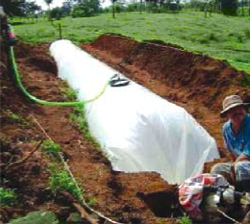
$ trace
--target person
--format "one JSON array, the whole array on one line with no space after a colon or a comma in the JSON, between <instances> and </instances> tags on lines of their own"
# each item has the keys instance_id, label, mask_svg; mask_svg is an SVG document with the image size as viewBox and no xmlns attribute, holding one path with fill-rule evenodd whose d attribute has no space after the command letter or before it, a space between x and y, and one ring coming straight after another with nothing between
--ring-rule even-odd
<instances>
[{"instance_id":1,"label":"person","mask_svg":"<svg viewBox=\"0 0 250 224\"><path fill-rule=\"evenodd\" d=\"M0 11L1 25L1 36L4 32L5 36L6 34L7 36L6 31L8 28L7 18L6 15L3 10L3 7L0 6Z\"/></svg>"},{"instance_id":2,"label":"person","mask_svg":"<svg viewBox=\"0 0 250 224\"><path fill-rule=\"evenodd\" d=\"M224 99L223 104L223 111L220 113L221 117L225 117L229 120L223 125L223 137L226 148L230 151L231 162L227 163L219 163L213 166L210 173L216 174L220 174L224 176L230 183L235 185L236 190L250 192L250 115L246 109L250 104L250 103L244 103L241 97L237 95L230 95Z\"/></svg>"}]
</instances>

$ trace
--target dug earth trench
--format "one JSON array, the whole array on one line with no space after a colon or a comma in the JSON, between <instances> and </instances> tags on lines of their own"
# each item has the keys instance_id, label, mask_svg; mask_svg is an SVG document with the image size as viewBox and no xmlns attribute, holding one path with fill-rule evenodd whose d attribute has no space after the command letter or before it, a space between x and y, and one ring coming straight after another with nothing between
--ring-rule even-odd
<instances>
[{"instance_id":1,"label":"dug earth trench","mask_svg":"<svg viewBox=\"0 0 250 224\"><path fill-rule=\"evenodd\" d=\"M216 140L222 154L226 153L225 152L221 131L221 127L225 120L219 117L219 113L222 108L222 101L227 95L234 94L238 94L242 96L245 102L250 102L250 92L245 88L241 86L241 82L244 78L246 73L242 71L238 71L232 67L226 62L214 59L208 56L185 51L180 48L182 47L168 45L157 41L147 41L140 43L132 39L122 36L105 34L101 36L96 40L90 44L82 45L82 48L91 54L95 57L121 72L131 79L144 86L164 98L184 108L197 119L197 120Z\"/></svg>"},{"instance_id":2,"label":"dug earth trench","mask_svg":"<svg viewBox=\"0 0 250 224\"><path fill-rule=\"evenodd\" d=\"M97 211L114 220L125 223L155 223L159 222L170 223L176 222L175 219L168 217L183 215L175 208L178 203L178 190L176 185L170 185L156 173L147 173L127 174L113 171L109 162L96 146L84 136L77 126L70 118L75 109L71 107L44 106L33 103L24 96L15 85L14 79L10 69L6 54L3 47L1 53L1 168L1 187L14 190L17 195L17 200L8 206L1 206L0 223L6 223L17 217L24 216L31 212L43 210L53 212L62 223L67 223L70 215L76 212L76 208L72 205L69 195L64 192L54 194L49 186L50 174L49 167L53 162L41 147L28 159L24 162L13 165L12 163L23 161L41 140L49 137L61 146L64 157L83 192L86 201ZM18 67L21 74L23 83L29 92L39 98L51 101L68 101L67 97L62 90L68 88L65 82L57 77L57 68L48 51L49 44L31 45L19 42L15 48ZM156 204L158 195L154 199L147 200L149 194L157 191L165 192L165 204ZM98 223L104 223L103 219Z\"/></svg>"},{"instance_id":3,"label":"dug earth trench","mask_svg":"<svg viewBox=\"0 0 250 224\"><path fill-rule=\"evenodd\" d=\"M30 212L44 209L55 213L62 223L66 223L70 215L76 211L63 192L56 195L49 188L50 173L49 169L50 159L42 149L38 149L25 163L6 169L6 164L21 160L26 157L40 141L48 136L61 146L63 154L73 174L84 192L84 196L94 209L117 221L127 223L172 223L177 222L175 218L184 214L178 209L178 190L176 185L170 185L161 178L159 174L150 172L129 174L113 171L108 160L96 147L92 142L87 139L69 117L75 110L71 107L53 107L38 105L31 102L15 87L14 80L8 67L7 55L2 50L1 55L1 161L1 187L14 189L18 196L16 204L2 207L0 219L3 224L15 217L26 215ZM80 46L94 56L127 75L131 79L144 86L161 96L187 109L207 130L216 140L223 155L224 151L221 135L221 126L224 121L218 116L223 98L230 94L240 94L246 102L250 102L250 94L240 86L245 74L234 69L225 63L208 57L183 51L175 47L154 42L148 43L140 43L128 38L112 35L103 35L91 44L87 44ZM50 101L65 101L69 100L62 90L67 88L67 84L57 77L57 68L48 51L49 44L31 45L20 43L15 47L18 66L21 73L23 82L29 92L38 97Z\"/></svg>"}]
</instances>

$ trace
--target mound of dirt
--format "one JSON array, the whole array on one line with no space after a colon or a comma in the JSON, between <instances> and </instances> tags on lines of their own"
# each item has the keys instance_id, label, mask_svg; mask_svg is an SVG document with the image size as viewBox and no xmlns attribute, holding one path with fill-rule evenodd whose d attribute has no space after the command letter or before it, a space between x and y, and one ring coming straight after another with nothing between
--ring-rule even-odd
<instances>
[{"instance_id":1,"label":"mound of dirt","mask_svg":"<svg viewBox=\"0 0 250 224\"><path fill-rule=\"evenodd\" d=\"M94 56L107 63L116 69L124 73L130 78L148 88L159 95L183 107L197 119L217 141L219 147L222 154L225 152L221 133L221 127L225 120L219 117L222 101L227 95L234 94L240 94L246 102L250 102L250 94L246 88L241 87L241 82L246 74L242 71L238 71L225 62L217 60L205 55L189 52L178 48L153 41L140 43L132 39L125 37L113 35L102 35L92 43L83 45L83 48Z\"/></svg>"}]
</instances>

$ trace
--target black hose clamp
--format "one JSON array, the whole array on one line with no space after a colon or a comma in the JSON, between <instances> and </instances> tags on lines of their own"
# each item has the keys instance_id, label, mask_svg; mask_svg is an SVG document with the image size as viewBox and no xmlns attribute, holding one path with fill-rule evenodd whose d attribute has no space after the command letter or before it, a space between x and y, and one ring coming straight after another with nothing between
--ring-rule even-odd
<instances>
[{"instance_id":1,"label":"black hose clamp","mask_svg":"<svg viewBox=\"0 0 250 224\"><path fill-rule=\"evenodd\" d=\"M118 87L127 86L130 82L131 81L127 79L120 76L121 75L116 74L112 77L111 78L109 83L111 87Z\"/></svg>"}]
</instances>

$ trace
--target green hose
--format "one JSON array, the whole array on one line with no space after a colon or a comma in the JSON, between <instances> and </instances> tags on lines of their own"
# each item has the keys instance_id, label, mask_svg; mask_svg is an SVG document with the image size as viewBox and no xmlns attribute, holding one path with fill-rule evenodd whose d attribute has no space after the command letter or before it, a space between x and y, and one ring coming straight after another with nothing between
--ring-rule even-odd
<instances>
[{"instance_id":1,"label":"green hose","mask_svg":"<svg viewBox=\"0 0 250 224\"><path fill-rule=\"evenodd\" d=\"M104 93L106 89L109 84L109 81L105 84L103 88L99 94L93 98L88 100L82 101L64 102L52 102L44 100L39 99L36 97L30 94L23 85L21 79L20 72L19 74L15 58L14 50L13 46L10 46L10 55L15 76L18 86L23 93L30 99L37 103L49 106L83 106L88 103L92 102L96 100Z\"/></svg>"}]
</instances>

